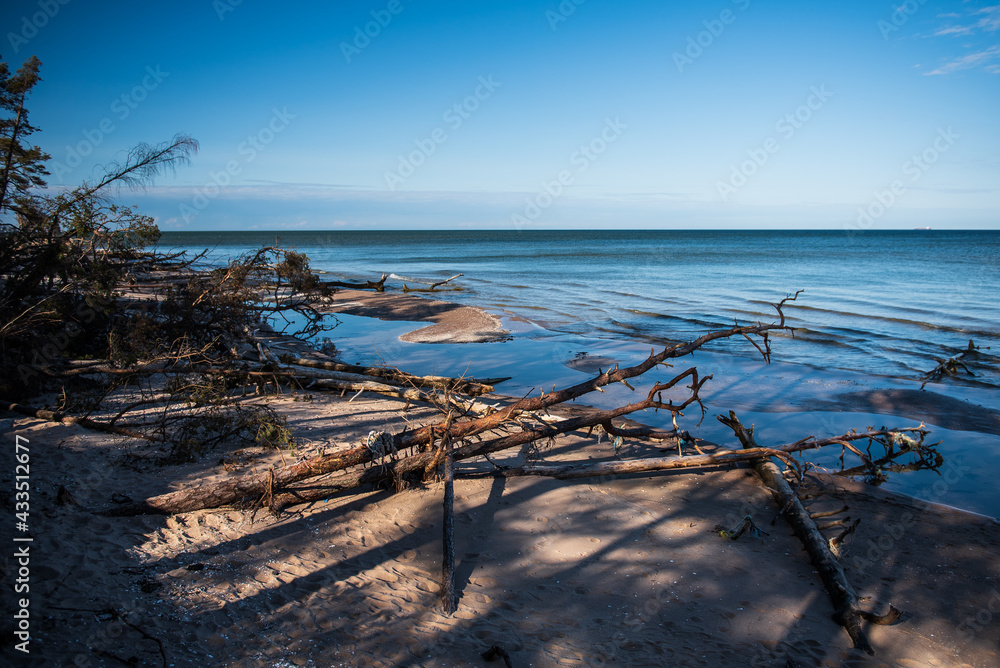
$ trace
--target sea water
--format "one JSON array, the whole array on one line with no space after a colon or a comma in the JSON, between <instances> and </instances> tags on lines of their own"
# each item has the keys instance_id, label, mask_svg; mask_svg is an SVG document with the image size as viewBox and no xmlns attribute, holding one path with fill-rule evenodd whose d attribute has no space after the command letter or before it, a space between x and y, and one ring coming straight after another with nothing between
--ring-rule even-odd
<instances>
[{"instance_id":1,"label":"sea water","mask_svg":"<svg viewBox=\"0 0 1000 668\"><path fill-rule=\"evenodd\" d=\"M653 345L689 340L709 330L777 319L773 304L800 289L804 291L783 309L793 333L772 333L773 364L764 366L757 351L742 337L710 344L690 362L715 375L705 396L709 415L692 433L720 443L731 437L711 416L735 408L769 445L790 442L808 435L833 435L868 426L914 426L920 421L843 409L831 412L810 406L845 392L890 388L919 389L921 377L941 360L962 353L972 340L980 351L965 358L971 371L927 388L987 409L1000 410L1000 232L984 231L435 231L229 232L164 233L160 249L209 249L205 263L217 265L268 244L304 251L324 277L358 281L390 274L388 285L422 287L460 273L464 276L438 289L436 297L505 313L515 341L498 344L464 344L460 354L444 354L440 345L400 344L397 335L421 325L390 322L373 328L368 319L345 316L329 335L350 362L399 364L412 372L516 377L497 389L512 395L576 383L611 358L627 365L641 360ZM1000 436L953 426L930 425L948 463L964 466L962 480L941 492L937 474L928 471L892 476L885 488L1000 517L1000 490L993 482L1000 469ZM623 386L586 400L609 405L634 400ZM700 416L695 409L681 423L691 429ZM818 463L835 466L829 455L817 455ZM565 366L572 359L585 363L577 371ZM642 420L654 423L667 417L642 415Z\"/></svg>"},{"instance_id":2,"label":"sea water","mask_svg":"<svg viewBox=\"0 0 1000 668\"><path fill-rule=\"evenodd\" d=\"M389 283L416 287L463 273L453 284L462 290L441 292L441 298L516 314L552 331L656 343L688 340L706 331L738 323L771 322L777 317L772 304L802 289L803 293L783 309L795 334L775 334L775 356L783 361L891 377L916 378L936 365L935 360L958 355L972 341L982 349L973 372L959 380L1000 387L1000 231L630 231L443 231L217 232L165 233L160 247L210 248L209 260L217 262L273 243L307 253L313 268L344 279L376 279L384 272L391 275ZM754 354L741 339L712 344L711 349L739 355Z\"/></svg>"}]
</instances>

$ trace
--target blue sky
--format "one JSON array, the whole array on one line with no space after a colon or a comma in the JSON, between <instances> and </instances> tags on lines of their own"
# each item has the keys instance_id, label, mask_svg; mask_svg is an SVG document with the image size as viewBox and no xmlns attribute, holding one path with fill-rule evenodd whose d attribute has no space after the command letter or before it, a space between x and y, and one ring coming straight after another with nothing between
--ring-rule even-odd
<instances>
[{"instance_id":1,"label":"blue sky","mask_svg":"<svg viewBox=\"0 0 1000 668\"><path fill-rule=\"evenodd\" d=\"M1000 3L950 1L805 3L745 0L686 3L586 0L445 2L401 0L287 4L223 0L163 4L39 0L8 2L0 12L2 56L14 69L32 53L43 60L42 79L30 101L36 142L52 156L50 186L74 185L139 141L160 142L181 131L198 139L202 148L190 165L123 199L154 215L163 230L240 229L631 227L688 228L1000 228Z\"/></svg>"}]
</instances>

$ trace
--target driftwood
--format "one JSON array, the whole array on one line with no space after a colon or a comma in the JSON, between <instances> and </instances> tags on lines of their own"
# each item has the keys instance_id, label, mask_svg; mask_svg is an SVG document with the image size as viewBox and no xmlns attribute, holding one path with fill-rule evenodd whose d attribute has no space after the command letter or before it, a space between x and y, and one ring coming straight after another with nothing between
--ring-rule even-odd
<instances>
[{"instance_id":1,"label":"driftwood","mask_svg":"<svg viewBox=\"0 0 1000 668\"><path fill-rule=\"evenodd\" d=\"M978 353L980 348L976 346L971 338L967 348L957 355L943 360L935 358L937 365L934 369L924 374L921 378L923 381L921 385L922 390L928 382L938 381L946 376L957 376L960 369L963 370L971 376L976 376L963 360L966 356L975 357Z\"/></svg>"},{"instance_id":2,"label":"driftwood","mask_svg":"<svg viewBox=\"0 0 1000 668\"><path fill-rule=\"evenodd\" d=\"M567 479L597 476L620 475L684 468L697 468L730 465L766 457L777 457L794 469L798 468L797 462L788 455L792 453L810 450L854 440L866 440L882 437L890 437L901 432L911 431L923 433L921 426L888 430L876 430L849 433L834 437L805 439L789 444L767 448L758 447L739 450L720 449L706 454L581 463L572 462L549 464L530 464L519 467L498 467L493 474L508 477L535 475ZM822 518L825 514L817 514L813 516ZM842 511L834 511L831 515Z\"/></svg>"},{"instance_id":3,"label":"driftwood","mask_svg":"<svg viewBox=\"0 0 1000 668\"><path fill-rule=\"evenodd\" d=\"M378 455L366 445L313 458L289 466L237 476L211 484L199 484L134 503L116 506L104 512L109 515L172 514L228 505L245 498L268 494L272 510L279 511L293 505L325 499L336 493L356 489L368 484L384 484L434 468L436 452L424 452L369 468L346 473L309 484L292 487L296 483L347 470L372 462ZM593 411L584 416L562 420L553 424L525 426L518 432L453 448L452 456L455 461L481 456L601 424L607 424L628 406L611 411ZM627 462L613 462L579 465L580 474L566 477L575 477L733 464L751 458L741 451L727 450L706 455L644 459ZM818 448L851 440L864 440L906 431L921 432L920 428L893 429L850 433L828 438L808 439L766 450L773 453L787 453ZM544 465L537 465L536 472L527 469L522 475L557 475ZM519 474L515 468L502 473L513 476ZM655 431L660 438L672 432ZM601 464L608 468L599 471Z\"/></svg>"},{"instance_id":4,"label":"driftwood","mask_svg":"<svg viewBox=\"0 0 1000 668\"><path fill-rule=\"evenodd\" d=\"M112 515L155 514L172 514L229 504L246 497L272 492L296 482L369 463L378 455L365 445L335 454L325 455L267 472L248 474L208 485L204 484L110 509L107 513ZM276 510L293 504L325 498L334 490L348 489L424 470L434 462L435 453L423 453L339 478L328 487L301 489L273 495L272 506ZM456 448L452 453L455 460L478 456L593 425L608 422L615 417L653 405L647 401L610 411L601 411L537 428L524 428L521 432ZM493 415L503 413L510 420L515 419L521 411L511 409L528 400L522 400L494 414L466 422L452 423L450 416L444 425L436 425L424 431L431 439L455 439L456 426L466 425L462 431L468 434L468 425L493 421ZM668 384L656 385L650 394L670 386L690 375L696 375L696 370L692 369L681 374ZM394 451L401 450L400 444L406 442L406 433L394 437ZM431 443L416 441L407 447Z\"/></svg>"},{"instance_id":5,"label":"driftwood","mask_svg":"<svg viewBox=\"0 0 1000 668\"><path fill-rule=\"evenodd\" d=\"M449 278L432 284L427 288L409 288L404 282L403 287L403 292L433 292L438 286L446 284L455 279L464 276L464 274L460 273Z\"/></svg>"},{"instance_id":6,"label":"driftwood","mask_svg":"<svg viewBox=\"0 0 1000 668\"><path fill-rule=\"evenodd\" d=\"M127 428L97 421L84 417L72 416L57 412L33 407L0 399L0 408L27 416L58 423L78 425L86 429L154 441L159 439L153 436Z\"/></svg>"},{"instance_id":7,"label":"driftwood","mask_svg":"<svg viewBox=\"0 0 1000 668\"><path fill-rule=\"evenodd\" d=\"M355 489L367 484L389 484L398 479L422 472L433 463L434 453L423 453L362 471L345 474L315 482L307 486L291 487L273 497L271 504L272 510L279 511L290 506L328 498L334 494ZM572 421L567 420L546 429L532 429L472 445L461 446L453 451L454 460L460 460L488 454L587 427L585 418ZM707 455L633 460L616 473L622 474L678 468L692 468L731 464L749 459L740 451L728 450ZM767 450L787 453L818 448L851 440L870 439L905 431L925 433L919 428L904 428L850 433L835 437L803 440ZM610 462L607 470L587 469L598 464L577 465L584 473L565 477L580 477L615 474L614 465L622 462ZM550 470L539 464L534 474L529 467L522 475L549 475ZM519 469L500 469L494 474L517 476Z\"/></svg>"},{"instance_id":8,"label":"driftwood","mask_svg":"<svg viewBox=\"0 0 1000 668\"><path fill-rule=\"evenodd\" d=\"M788 452L779 449L757 448L752 450L742 451L724 450L702 455L676 456L657 458L644 458L629 460L586 463L532 464L519 467L501 468L494 474L508 477L527 476L531 475L570 479L597 476L623 475L683 468L697 468L728 465L757 459L763 456L775 456L794 466L794 460L790 458Z\"/></svg>"},{"instance_id":9,"label":"driftwood","mask_svg":"<svg viewBox=\"0 0 1000 668\"><path fill-rule=\"evenodd\" d=\"M394 369L382 367L368 367L335 362L329 362L297 358L289 362L293 365L379 378L390 384L418 387L426 387L474 396L494 392L494 385L510 379L509 377L503 378L470 379L435 376L417 376Z\"/></svg>"},{"instance_id":10,"label":"driftwood","mask_svg":"<svg viewBox=\"0 0 1000 668\"><path fill-rule=\"evenodd\" d=\"M373 289L379 292L384 292L385 288L385 282L388 276L387 274L383 273L379 281L367 281L364 283L355 283L336 281L323 281L321 285L329 287L337 287L351 289Z\"/></svg>"},{"instance_id":11,"label":"driftwood","mask_svg":"<svg viewBox=\"0 0 1000 668\"><path fill-rule=\"evenodd\" d=\"M546 409L616 382L625 383L669 359L686 355L709 341L739 334L757 334L764 340L762 351L768 356L767 331L779 328L787 329L781 309L785 300L775 306L782 319L771 325L739 326L706 334L689 343L671 346L632 367L610 369L585 382L560 390L524 398L478 418L454 420L452 414L443 422L392 435L391 453L404 452L410 448L421 449L446 439L456 445L451 454L456 461L484 455L577 430L602 426L609 434L642 432L614 426L612 421L640 410L661 409L677 415L693 403L701 404L698 392L710 376L700 378L696 368L687 369L666 383L656 383L642 401L604 411L594 410L585 415L556 421L539 416ZM360 471L349 472L318 484L294 485L303 481L356 467L379 458L380 454L363 446L338 453L313 458L293 465L236 477L216 483L198 485L112 509L109 514L178 513L230 504L246 497L267 496L274 511L299 503L323 499L338 491L353 489L369 483L380 484L415 475L423 477L428 468L436 467L435 452L422 452ZM834 439L806 439L783 450L804 449L889 434L885 431L848 434ZM675 387L690 378L689 395L682 401L663 400L662 393ZM661 438L677 433L654 430L656 437ZM708 455L701 465L711 465L713 455ZM646 467L658 465L639 463L630 466ZM661 464L663 468L678 467L674 463ZM489 432L493 437L483 438Z\"/></svg>"},{"instance_id":12,"label":"driftwood","mask_svg":"<svg viewBox=\"0 0 1000 668\"><path fill-rule=\"evenodd\" d=\"M103 513L110 516L123 516L143 514L174 514L230 504L243 498L260 495L312 477L361 465L371 461L373 453L369 448L362 446L345 451L313 458L287 466L230 478L217 483L190 486L184 489L149 498L140 502L125 504L107 510Z\"/></svg>"},{"instance_id":13,"label":"driftwood","mask_svg":"<svg viewBox=\"0 0 1000 668\"><path fill-rule=\"evenodd\" d=\"M808 552L811 562L819 572L834 607L833 619L847 630L856 648L874 656L874 652L861 625L862 618L874 624L889 625L899 619L901 612L891 605L885 614L879 615L860 609L857 593L847 579L842 567L830 550L828 544L777 467L767 457L756 459L753 463L754 469L771 492L779 506L783 515ZM728 417L718 416L720 422L732 429L744 448L751 450L760 448L755 442L753 426L748 431L731 410Z\"/></svg>"},{"instance_id":14,"label":"driftwood","mask_svg":"<svg viewBox=\"0 0 1000 668\"><path fill-rule=\"evenodd\" d=\"M451 454L456 461L489 454L573 431L608 422L617 417L657 405L662 408L670 406L676 411L697 400L697 390L705 381L697 381L697 371L692 368L675 377L670 382L654 386L647 400L608 411L595 411L587 415L539 425L521 425L518 432L456 447ZM273 496L271 506L274 511L279 511L291 505L328 498L332 493L349 490L368 484L382 484L417 474L422 477L428 466L434 468L436 453L426 452L326 481L323 485L295 488ZM528 411L516 409L520 405L533 402L533 399L524 399L491 415L465 422L459 422L447 427L435 426L436 432L427 431L436 438L457 439L456 432L469 436L469 424L486 424L492 422L497 414L504 414L511 420ZM694 376L692 395L678 406L662 403L651 397L673 386L688 376ZM399 443L410 443L407 433L398 438Z\"/></svg>"}]
</instances>

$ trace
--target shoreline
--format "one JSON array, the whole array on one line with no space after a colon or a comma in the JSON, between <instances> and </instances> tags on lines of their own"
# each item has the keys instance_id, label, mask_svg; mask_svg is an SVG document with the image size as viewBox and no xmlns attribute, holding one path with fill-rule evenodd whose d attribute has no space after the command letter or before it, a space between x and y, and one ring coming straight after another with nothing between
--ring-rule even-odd
<instances>
[{"instance_id":1,"label":"shoreline","mask_svg":"<svg viewBox=\"0 0 1000 668\"><path fill-rule=\"evenodd\" d=\"M807 480L810 512L833 513L827 520L862 518L842 560L850 581L878 613L891 603L906 613L897 625L866 628L877 654L873 659L852 648L806 555L753 473L740 466L580 480L489 477L489 464L473 459L455 465L459 609L452 617L440 612L441 482L394 493L370 489L296 507L279 517L230 507L162 517L103 518L88 511L124 491L138 499L210 479L358 444L372 429L398 431L435 416L433 409L366 394L353 399L298 391L263 400L284 415L299 442L293 454L220 449L191 464L152 465L157 446L15 415L11 427L31 442L36 540L33 546L33 653L61 666L84 654L97 666L119 665L114 657L138 656L142 665L161 665L155 638L163 640L171 665L277 668L296 666L488 666L478 656L495 643L504 647L517 666L721 665L733 666L806 665L994 666L1000 661L1000 525L996 520L915 500L877 487L822 476ZM579 354L579 340L546 335L543 339L464 344L457 349L396 341L378 354L428 355L423 364L466 364L465 358L522 369L522 384L585 377L608 365L648 353L648 347L614 343L602 354ZM609 440L573 432L540 452L547 461L608 460L616 456ZM421 325L409 319L422 303L395 310L387 328L368 316L356 324L365 342L384 327L387 341ZM732 359L720 374L720 399L753 393L742 380L751 367ZM732 526L749 513L768 535L731 541L720 537L715 525ZM660 448L637 441L625 441L626 456L653 455ZM130 626L107 632L114 619L91 611L124 610ZM766 388L792 372L781 364L763 368ZM492 457L500 465L522 464L529 448ZM725 362L719 355L698 352L692 363ZM628 396L626 388L607 388L612 404ZM75 500L59 502L61 485ZM795 388L813 377L802 371Z\"/></svg>"},{"instance_id":2,"label":"shoreline","mask_svg":"<svg viewBox=\"0 0 1000 668\"><path fill-rule=\"evenodd\" d=\"M713 375L704 395L709 414L734 410L759 421L761 432L777 443L789 443L808 435L836 434L874 424L902 426L930 425L932 442L943 438L942 454L964 461L981 453L991 470L1000 470L1000 411L986 403L997 398L982 389L931 383L922 391L919 382L879 377L782 362L780 356L781 340L774 341L774 360L768 365L764 361L702 351L676 361L677 371L691 365ZM377 338L372 332L382 327L359 322L348 335L363 343L357 348L348 346L342 353L362 355L374 347L379 352L372 360L417 372L447 375L513 376L511 380L498 386L496 392L517 397L535 388L572 385L616 363L633 364L646 357L651 347L647 344L553 333L510 314L504 314L501 325L509 336L459 350L455 356L438 346L405 346L421 320L452 309L477 309L408 294L352 292L344 297L354 314L400 322ZM947 499L926 499L990 517L1000 517L1000 493L982 469L965 473L967 484L977 490L974 497L958 498L955 486L949 489ZM929 471L891 476L885 488L920 499L922 485L931 486L937 480ZM681 423L694 434L717 443L732 436L709 418L695 429L696 419ZM608 409L632 400L632 394L617 386L586 400ZM669 426L650 414L651 426Z\"/></svg>"}]
</instances>

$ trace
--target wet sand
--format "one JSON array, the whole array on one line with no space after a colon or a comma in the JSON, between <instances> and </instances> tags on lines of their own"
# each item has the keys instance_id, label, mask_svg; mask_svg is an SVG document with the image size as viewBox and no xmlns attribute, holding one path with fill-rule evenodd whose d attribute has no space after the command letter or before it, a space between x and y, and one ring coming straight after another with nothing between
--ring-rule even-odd
<instances>
[{"instance_id":1,"label":"wet sand","mask_svg":"<svg viewBox=\"0 0 1000 668\"><path fill-rule=\"evenodd\" d=\"M407 294L380 293L355 290L338 290L324 306L324 312L335 313L345 313L387 320L416 321L429 321L435 323L402 335L401 340L412 343L463 343L496 341L504 339L508 332L502 328L499 318L479 308L458 305L450 302Z\"/></svg>"}]
</instances>

